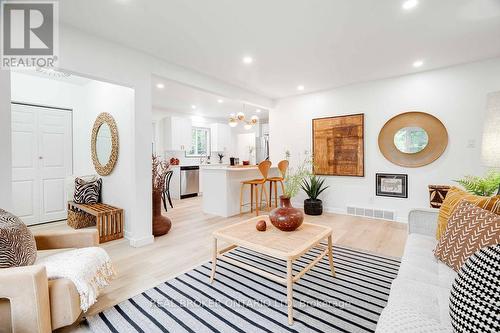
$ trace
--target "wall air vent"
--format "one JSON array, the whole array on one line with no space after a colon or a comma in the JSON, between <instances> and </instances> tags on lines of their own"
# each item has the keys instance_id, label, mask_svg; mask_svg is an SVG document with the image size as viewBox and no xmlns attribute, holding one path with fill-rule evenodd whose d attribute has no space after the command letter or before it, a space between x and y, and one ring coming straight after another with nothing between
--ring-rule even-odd
<instances>
[{"instance_id":1,"label":"wall air vent","mask_svg":"<svg viewBox=\"0 0 500 333\"><path fill-rule=\"evenodd\" d=\"M366 208L354 206L348 206L347 209L347 214L350 215L367 217L387 220L394 221L396 220L396 215L395 211L390 210L386 210L374 208Z\"/></svg>"}]
</instances>

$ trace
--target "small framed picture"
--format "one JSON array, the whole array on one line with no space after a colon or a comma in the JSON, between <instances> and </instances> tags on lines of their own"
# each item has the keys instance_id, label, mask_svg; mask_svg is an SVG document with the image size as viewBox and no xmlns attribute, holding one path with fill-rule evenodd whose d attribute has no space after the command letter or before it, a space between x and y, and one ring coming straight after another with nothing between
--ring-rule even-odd
<instances>
[{"instance_id":1,"label":"small framed picture","mask_svg":"<svg viewBox=\"0 0 500 333\"><path fill-rule=\"evenodd\" d=\"M376 173L376 195L379 196L395 197L402 198L408 198L408 174L396 174Z\"/></svg>"}]
</instances>

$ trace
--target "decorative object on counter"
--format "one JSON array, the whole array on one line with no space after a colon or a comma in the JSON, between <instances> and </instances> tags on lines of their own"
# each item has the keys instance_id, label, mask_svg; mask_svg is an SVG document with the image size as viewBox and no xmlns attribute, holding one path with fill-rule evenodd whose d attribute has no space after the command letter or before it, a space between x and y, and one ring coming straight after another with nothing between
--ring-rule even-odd
<instances>
[{"instance_id":1,"label":"decorative object on counter","mask_svg":"<svg viewBox=\"0 0 500 333\"><path fill-rule=\"evenodd\" d=\"M307 152L306 151L306 156L302 162L295 168L288 168L285 177L285 189L284 193L280 198L280 207L273 209L270 213L269 217L272 224L281 231L292 231L298 228L302 224L304 217L302 211L291 206L290 199L297 195L301 187L303 180L311 174L311 161Z\"/></svg>"},{"instance_id":2,"label":"decorative object on counter","mask_svg":"<svg viewBox=\"0 0 500 333\"><path fill-rule=\"evenodd\" d=\"M485 177L473 176L469 175L465 176L461 179L453 181L458 183L465 188L466 191L472 193L476 195L485 196L490 196L494 194L497 190L499 186L500 182L500 172L492 170L487 173Z\"/></svg>"},{"instance_id":3,"label":"decorative object on counter","mask_svg":"<svg viewBox=\"0 0 500 333\"><path fill-rule=\"evenodd\" d=\"M308 199L304 199L304 210L305 214L310 215L322 215L323 209L322 200L318 199L319 195L329 187L324 185L325 179L318 177L315 175L310 175L308 179L304 179L301 186L304 192L308 195Z\"/></svg>"},{"instance_id":4,"label":"decorative object on counter","mask_svg":"<svg viewBox=\"0 0 500 333\"><path fill-rule=\"evenodd\" d=\"M248 146L248 150L249 154L248 161L250 161L250 162L255 159L253 159L253 158L255 150L255 146Z\"/></svg>"},{"instance_id":5,"label":"decorative object on counter","mask_svg":"<svg viewBox=\"0 0 500 333\"><path fill-rule=\"evenodd\" d=\"M228 123L229 127L236 127L240 122L244 124L244 128L248 130L252 128L258 123L259 119L257 115L252 115L250 119L251 120L246 120L245 113L245 104L243 104L243 112L239 112L236 114L232 113L229 118Z\"/></svg>"},{"instance_id":6,"label":"decorative object on counter","mask_svg":"<svg viewBox=\"0 0 500 333\"><path fill-rule=\"evenodd\" d=\"M265 220L261 220L256 223L256 229L259 231L265 231L267 227L266 221Z\"/></svg>"},{"instance_id":7,"label":"decorative object on counter","mask_svg":"<svg viewBox=\"0 0 500 333\"><path fill-rule=\"evenodd\" d=\"M482 143L482 149L481 160L483 165L491 168L498 169L500 168L500 130L499 132L500 124L500 91L494 92L487 95L487 114L485 119ZM497 195L500 195L500 183L499 183Z\"/></svg>"},{"instance_id":8,"label":"decorative object on counter","mask_svg":"<svg viewBox=\"0 0 500 333\"><path fill-rule=\"evenodd\" d=\"M171 227L171 220L167 217L162 215L161 209L162 199L162 193L164 190L165 179L169 165L165 160L162 160L158 155L152 155L152 198L153 216L152 220L153 230L153 234L155 237L167 234Z\"/></svg>"},{"instance_id":9,"label":"decorative object on counter","mask_svg":"<svg viewBox=\"0 0 500 333\"><path fill-rule=\"evenodd\" d=\"M429 192L430 204L431 208L440 208L442 204L445 199L447 194L451 187L452 186L446 185L429 185L428 188L429 188Z\"/></svg>"},{"instance_id":10,"label":"decorative object on counter","mask_svg":"<svg viewBox=\"0 0 500 333\"><path fill-rule=\"evenodd\" d=\"M172 209L173 207L173 206L170 193L170 184L173 174L173 170L170 170L166 172L164 188L162 192L162 200L165 211L168 211L166 202L168 199L168 201Z\"/></svg>"},{"instance_id":11,"label":"decorative object on counter","mask_svg":"<svg viewBox=\"0 0 500 333\"><path fill-rule=\"evenodd\" d=\"M241 163L245 166L249 166L250 165L250 161L249 160L245 160Z\"/></svg>"},{"instance_id":12,"label":"decorative object on counter","mask_svg":"<svg viewBox=\"0 0 500 333\"><path fill-rule=\"evenodd\" d=\"M397 115L386 122L379 134L378 139L379 149L386 159L395 164L406 167L420 167L431 163L439 158L444 152L448 143L448 134L446 128L440 120L434 116L423 112L412 111Z\"/></svg>"},{"instance_id":13,"label":"decorative object on counter","mask_svg":"<svg viewBox=\"0 0 500 333\"><path fill-rule=\"evenodd\" d=\"M404 174L396 174L376 173L376 195L379 196L395 197L400 198L408 198L408 175Z\"/></svg>"},{"instance_id":14,"label":"decorative object on counter","mask_svg":"<svg viewBox=\"0 0 500 333\"><path fill-rule=\"evenodd\" d=\"M364 177L364 114L356 114L354 115L338 116L325 118L313 119L312 123L313 133L313 152L314 160L313 173L319 175L351 176Z\"/></svg>"},{"instance_id":15,"label":"decorative object on counter","mask_svg":"<svg viewBox=\"0 0 500 333\"><path fill-rule=\"evenodd\" d=\"M274 189L274 199L275 203L274 206L277 207L278 205L278 183L280 183L283 195L285 193L284 184L284 179L289 165L289 161L286 159L281 161L278 164L278 169L281 175L282 176L268 178L268 182L270 183L270 196L269 200L271 205L272 205L273 187Z\"/></svg>"},{"instance_id":16,"label":"decorative object on counter","mask_svg":"<svg viewBox=\"0 0 500 333\"><path fill-rule=\"evenodd\" d=\"M104 176L111 174L114 168L118 158L119 146L119 140L117 126L113 117L108 113L102 113L98 115L93 127L91 139L91 155L95 170L99 175Z\"/></svg>"},{"instance_id":17,"label":"decorative object on counter","mask_svg":"<svg viewBox=\"0 0 500 333\"><path fill-rule=\"evenodd\" d=\"M222 153L219 153L217 154L219 158L219 163L222 164L223 162L223 158L226 156Z\"/></svg>"},{"instance_id":18,"label":"decorative object on counter","mask_svg":"<svg viewBox=\"0 0 500 333\"><path fill-rule=\"evenodd\" d=\"M170 165L178 165L180 164L180 160L177 158L173 157L171 158L170 159Z\"/></svg>"}]
</instances>

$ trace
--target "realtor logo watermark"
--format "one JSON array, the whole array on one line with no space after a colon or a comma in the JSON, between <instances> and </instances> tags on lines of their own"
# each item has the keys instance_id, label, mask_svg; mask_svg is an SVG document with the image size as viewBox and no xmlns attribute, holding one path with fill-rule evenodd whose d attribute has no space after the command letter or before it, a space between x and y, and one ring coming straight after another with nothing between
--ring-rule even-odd
<instances>
[{"instance_id":1,"label":"realtor logo watermark","mask_svg":"<svg viewBox=\"0 0 500 333\"><path fill-rule=\"evenodd\" d=\"M24 1L6 0L1 2L1 61L0 68L5 69L16 67L54 67L58 58L58 1Z\"/></svg>"}]
</instances>

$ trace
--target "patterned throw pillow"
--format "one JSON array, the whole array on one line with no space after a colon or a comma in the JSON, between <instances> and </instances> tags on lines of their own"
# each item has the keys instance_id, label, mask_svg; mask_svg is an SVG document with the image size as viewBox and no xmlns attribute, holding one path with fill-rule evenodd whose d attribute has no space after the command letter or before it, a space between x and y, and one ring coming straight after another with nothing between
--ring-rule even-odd
<instances>
[{"instance_id":1,"label":"patterned throw pillow","mask_svg":"<svg viewBox=\"0 0 500 333\"><path fill-rule=\"evenodd\" d=\"M102 184L102 178L95 179L97 180L86 181L80 178L76 178L75 181L74 202L81 204L94 204L100 202L100 196Z\"/></svg>"},{"instance_id":2,"label":"patterned throw pillow","mask_svg":"<svg viewBox=\"0 0 500 333\"><path fill-rule=\"evenodd\" d=\"M440 208L447 195L448 191L450 190L451 186L447 185L428 185L429 192L430 206L432 208Z\"/></svg>"},{"instance_id":3,"label":"patterned throw pillow","mask_svg":"<svg viewBox=\"0 0 500 333\"><path fill-rule=\"evenodd\" d=\"M444 235L440 239L434 251L436 257L445 263L456 271L458 271L468 257L483 247L500 243L500 216L478 207L464 200L458 204L450 218Z\"/></svg>"},{"instance_id":4,"label":"patterned throw pillow","mask_svg":"<svg viewBox=\"0 0 500 333\"><path fill-rule=\"evenodd\" d=\"M473 254L464 264L460 270L452 286L450 297L450 315L453 328L455 332L500 333L500 245L496 245L484 248Z\"/></svg>"},{"instance_id":5,"label":"patterned throw pillow","mask_svg":"<svg viewBox=\"0 0 500 333\"><path fill-rule=\"evenodd\" d=\"M35 262L37 254L36 245L34 237L25 224L17 217L4 210L0 209L0 268L6 268L32 265Z\"/></svg>"},{"instance_id":6,"label":"patterned throw pillow","mask_svg":"<svg viewBox=\"0 0 500 333\"><path fill-rule=\"evenodd\" d=\"M441 206L438 217L438 224L436 234L436 238L439 239L445 232L447 223L456 206L464 199L473 204L484 209L492 212L496 214L500 214L500 196L486 197L474 195L464 191L456 187L451 187L446 196L444 201Z\"/></svg>"}]
</instances>

